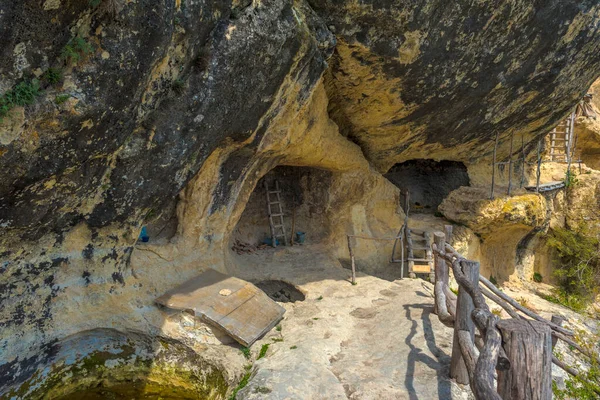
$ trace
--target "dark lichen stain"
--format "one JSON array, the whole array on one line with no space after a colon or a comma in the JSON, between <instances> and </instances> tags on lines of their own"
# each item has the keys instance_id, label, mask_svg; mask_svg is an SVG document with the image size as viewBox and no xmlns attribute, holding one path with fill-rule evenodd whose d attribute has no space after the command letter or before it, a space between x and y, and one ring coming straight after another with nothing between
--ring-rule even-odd
<instances>
[{"instance_id":1,"label":"dark lichen stain","mask_svg":"<svg viewBox=\"0 0 600 400\"><path fill-rule=\"evenodd\" d=\"M84 279L85 283L86 286L90 284L91 280L90 279L91 273L87 270L82 273L82 278Z\"/></svg>"},{"instance_id":2,"label":"dark lichen stain","mask_svg":"<svg viewBox=\"0 0 600 400\"><path fill-rule=\"evenodd\" d=\"M82 251L82 256L84 259L91 260L93 257L94 251L94 247L92 244L88 244Z\"/></svg>"},{"instance_id":3,"label":"dark lichen stain","mask_svg":"<svg viewBox=\"0 0 600 400\"><path fill-rule=\"evenodd\" d=\"M115 283L119 283L124 286L125 284L124 278L121 272L113 272L112 274L112 278Z\"/></svg>"}]
</instances>

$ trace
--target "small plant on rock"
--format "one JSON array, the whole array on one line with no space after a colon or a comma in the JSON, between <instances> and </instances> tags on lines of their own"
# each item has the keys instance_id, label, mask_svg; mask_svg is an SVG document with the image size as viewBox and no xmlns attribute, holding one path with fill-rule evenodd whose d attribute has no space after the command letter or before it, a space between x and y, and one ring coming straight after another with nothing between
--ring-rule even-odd
<instances>
[{"instance_id":1,"label":"small plant on rock","mask_svg":"<svg viewBox=\"0 0 600 400\"><path fill-rule=\"evenodd\" d=\"M266 354L268 350L269 346L269 344L263 344L260 351L258 356L257 359L258 360L264 357L265 357Z\"/></svg>"},{"instance_id":2,"label":"small plant on rock","mask_svg":"<svg viewBox=\"0 0 600 400\"><path fill-rule=\"evenodd\" d=\"M233 391L229 398L229 400L236 400L237 393L245 387L246 387L248 383L251 376L250 365L250 368L248 368L248 372L246 372L236 387Z\"/></svg>"},{"instance_id":3,"label":"small plant on rock","mask_svg":"<svg viewBox=\"0 0 600 400\"><path fill-rule=\"evenodd\" d=\"M76 36L71 39L63 49L61 53L61 56L65 63L70 64L77 64L84 57L94 52L93 46L80 36Z\"/></svg>"},{"instance_id":4,"label":"small plant on rock","mask_svg":"<svg viewBox=\"0 0 600 400\"><path fill-rule=\"evenodd\" d=\"M516 299L519 304L523 307L529 309L531 309L531 305L527 299L523 297L519 297L521 298Z\"/></svg>"},{"instance_id":5,"label":"small plant on rock","mask_svg":"<svg viewBox=\"0 0 600 400\"><path fill-rule=\"evenodd\" d=\"M43 74L43 78L48 84L53 85L58 83L62 81L63 79L62 72L60 69L54 68L50 68Z\"/></svg>"},{"instance_id":6,"label":"small plant on rock","mask_svg":"<svg viewBox=\"0 0 600 400\"><path fill-rule=\"evenodd\" d=\"M251 355L251 353L250 348L246 347L242 347L240 350L246 359L249 359Z\"/></svg>"},{"instance_id":7,"label":"small plant on rock","mask_svg":"<svg viewBox=\"0 0 600 400\"><path fill-rule=\"evenodd\" d=\"M38 79L33 79L29 81L23 81L14 86L13 88L0 97L0 123L3 117L7 115L10 110L15 107L28 105L32 104L41 93Z\"/></svg>"},{"instance_id":8,"label":"small plant on rock","mask_svg":"<svg viewBox=\"0 0 600 400\"><path fill-rule=\"evenodd\" d=\"M568 169L566 173L565 180L565 187L569 188L574 186L578 181L576 177L576 173L574 170Z\"/></svg>"},{"instance_id":9,"label":"small plant on rock","mask_svg":"<svg viewBox=\"0 0 600 400\"><path fill-rule=\"evenodd\" d=\"M533 281L539 283L541 283L543 281L543 277L540 273L536 272L533 275Z\"/></svg>"},{"instance_id":10,"label":"small plant on rock","mask_svg":"<svg viewBox=\"0 0 600 400\"><path fill-rule=\"evenodd\" d=\"M62 94L64 95L57 95L55 98L55 103L59 105L67 101L71 96L67 94Z\"/></svg>"},{"instance_id":11,"label":"small plant on rock","mask_svg":"<svg viewBox=\"0 0 600 400\"><path fill-rule=\"evenodd\" d=\"M172 83L172 90L179 95L183 93L185 88L185 84L183 80L179 78L177 79L175 79Z\"/></svg>"}]
</instances>

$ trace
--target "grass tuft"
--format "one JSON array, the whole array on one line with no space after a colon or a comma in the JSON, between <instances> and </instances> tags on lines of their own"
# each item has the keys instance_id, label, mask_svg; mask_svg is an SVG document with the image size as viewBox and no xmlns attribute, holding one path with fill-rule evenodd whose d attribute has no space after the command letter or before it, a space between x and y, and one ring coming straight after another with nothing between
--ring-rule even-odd
<instances>
[{"instance_id":1,"label":"grass tuft","mask_svg":"<svg viewBox=\"0 0 600 400\"><path fill-rule=\"evenodd\" d=\"M268 344L263 344L260 351L258 356L257 359L258 360L264 357L265 357L266 354L270 345Z\"/></svg>"}]
</instances>

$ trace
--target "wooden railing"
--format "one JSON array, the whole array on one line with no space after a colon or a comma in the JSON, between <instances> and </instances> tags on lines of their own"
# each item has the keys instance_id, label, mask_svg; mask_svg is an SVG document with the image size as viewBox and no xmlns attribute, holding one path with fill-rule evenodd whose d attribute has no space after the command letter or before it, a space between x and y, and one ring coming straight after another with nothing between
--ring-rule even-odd
<instances>
[{"instance_id":1,"label":"wooden railing","mask_svg":"<svg viewBox=\"0 0 600 400\"><path fill-rule=\"evenodd\" d=\"M573 332L561 326L562 321L559 317L549 321L523 306L502 292L494 285L479 274L479 262L465 259L446 242L446 233L434 232L435 277L434 295L435 299L434 311L443 324L454 328L454 335L450 374L458 383L469 384L477 400L537 399L544 400L552 398L551 363L556 364L572 375L577 375L577 371L555 358L551 352L557 340L563 340L583 355L597 359L597 355L589 353L572 340ZM485 300L484 296L503 308L512 318L502 320L491 312ZM459 286L458 296L454 294L449 288L449 271L450 267ZM493 380L497 371L497 386ZM479 333L479 337L475 337L475 327ZM452 229L446 228L447 235Z\"/></svg>"}]
</instances>

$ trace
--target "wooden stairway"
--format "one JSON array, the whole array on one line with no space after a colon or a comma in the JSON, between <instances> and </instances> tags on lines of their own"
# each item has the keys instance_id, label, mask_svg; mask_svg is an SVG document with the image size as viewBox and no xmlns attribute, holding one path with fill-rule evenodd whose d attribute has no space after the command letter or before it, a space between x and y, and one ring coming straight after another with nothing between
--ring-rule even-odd
<instances>
[{"instance_id":1,"label":"wooden stairway","mask_svg":"<svg viewBox=\"0 0 600 400\"><path fill-rule=\"evenodd\" d=\"M432 250L433 234L429 231L425 231L412 229L407 226L406 229L406 239L407 255L409 278L416 278L416 274L428 274L431 282L435 282L434 263Z\"/></svg>"},{"instance_id":2,"label":"wooden stairway","mask_svg":"<svg viewBox=\"0 0 600 400\"><path fill-rule=\"evenodd\" d=\"M266 191L267 207L273 247L277 247L277 238L283 238L283 241L286 246L288 245L283 216L284 216L280 195L281 191L279 186L279 182L275 180L275 190L270 190L267 182L265 179L264 186ZM274 202L273 200L271 196L275 197Z\"/></svg>"}]
</instances>

